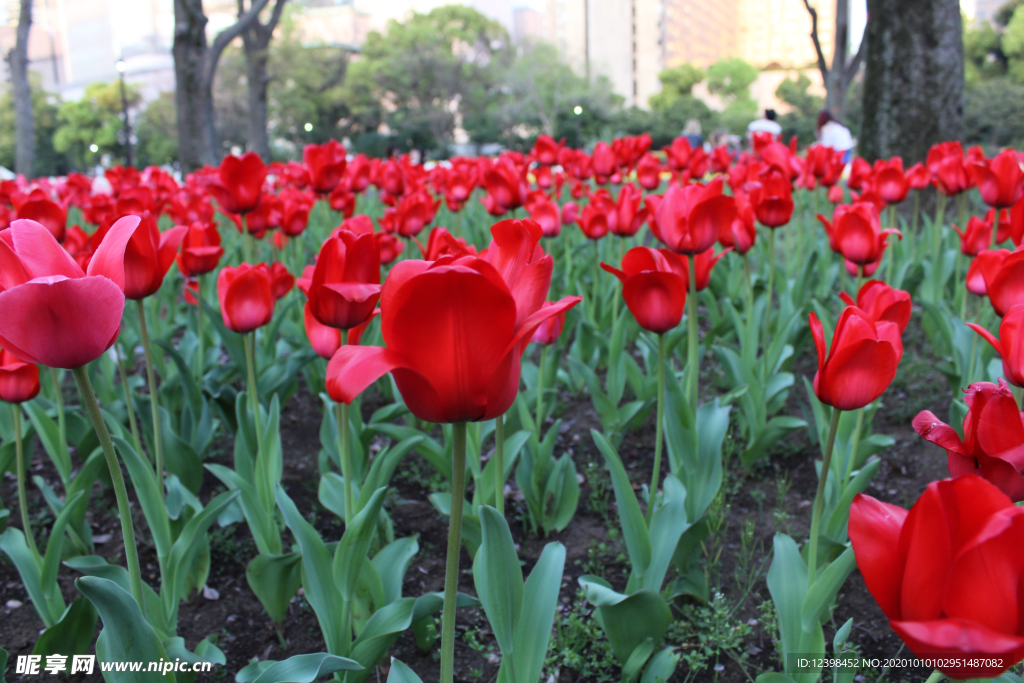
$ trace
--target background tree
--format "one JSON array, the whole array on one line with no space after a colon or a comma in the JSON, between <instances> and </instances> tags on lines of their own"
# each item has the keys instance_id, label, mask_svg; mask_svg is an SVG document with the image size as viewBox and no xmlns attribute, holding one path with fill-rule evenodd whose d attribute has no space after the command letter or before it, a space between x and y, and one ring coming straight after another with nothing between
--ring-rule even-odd
<instances>
[{"instance_id":1,"label":"background tree","mask_svg":"<svg viewBox=\"0 0 1024 683\"><path fill-rule=\"evenodd\" d=\"M82 170L92 167L105 155L110 155L120 162L126 151L120 87L118 83L95 83L86 87L83 97L79 100L63 102L57 112L58 126L52 139L55 151L67 154L76 168ZM141 100L138 87L127 83L126 90L129 109L137 107ZM96 145L96 152L91 151L90 145Z\"/></svg>"},{"instance_id":2,"label":"background tree","mask_svg":"<svg viewBox=\"0 0 1024 683\"><path fill-rule=\"evenodd\" d=\"M826 105L830 112L840 120L844 118L849 86L858 72L863 61L867 41L862 37L857 53L851 57L849 53L849 0L835 0L835 42L831 68L827 63L818 36L818 15L810 0L804 0L805 6L811 17L812 23L811 37L817 57L817 64L827 92Z\"/></svg>"},{"instance_id":3,"label":"background tree","mask_svg":"<svg viewBox=\"0 0 1024 683\"><path fill-rule=\"evenodd\" d=\"M34 149L35 158L34 173L38 176L52 176L65 174L71 169L69 158L54 149L53 137L57 127L57 113L60 102L58 96L46 92L42 86L42 80L39 74L30 71L29 76L35 140ZM8 85L0 91L0 165L9 168L16 168L16 148L18 140L13 89Z\"/></svg>"},{"instance_id":4,"label":"background tree","mask_svg":"<svg viewBox=\"0 0 1024 683\"><path fill-rule=\"evenodd\" d=\"M218 62L225 48L248 28L270 0L253 0L249 10L234 24L219 33L210 46L207 42L206 27L208 20L203 11L202 0L174 0L175 27L173 49L176 84L176 104L180 162L184 170L189 171L203 165L216 163L215 152L217 146L212 87Z\"/></svg>"},{"instance_id":5,"label":"background tree","mask_svg":"<svg viewBox=\"0 0 1024 683\"><path fill-rule=\"evenodd\" d=\"M15 159L15 172L29 178L33 177L35 156L35 136L32 101L28 73L28 48L29 34L32 21L32 0L21 0L15 46L5 55L11 77L16 132Z\"/></svg>"},{"instance_id":6,"label":"background tree","mask_svg":"<svg viewBox=\"0 0 1024 683\"><path fill-rule=\"evenodd\" d=\"M492 90L495 69L490 66L510 45L508 33L501 24L466 6L448 5L433 10L427 14L415 14L405 22L389 21L386 34L370 31L362 48L360 58L350 65L346 79L346 90L353 112L369 129L376 122L385 124L404 146L444 150L452 140L462 100Z\"/></svg>"},{"instance_id":7,"label":"background tree","mask_svg":"<svg viewBox=\"0 0 1024 683\"><path fill-rule=\"evenodd\" d=\"M868 0L868 12L871 17L866 29L867 49L860 151L868 160L899 155L909 164L924 159L930 146L936 142L961 139L963 130L964 88L964 50L960 9L957 0Z\"/></svg>"},{"instance_id":8,"label":"background tree","mask_svg":"<svg viewBox=\"0 0 1024 683\"><path fill-rule=\"evenodd\" d=\"M686 97L692 97L693 87L703 81L706 76L705 71L687 62L676 67L663 70L659 73L658 78L661 84L661 90L650 98L649 104L652 109L667 110L671 108L676 100Z\"/></svg>"},{"instance_id":9,"label":"background tree","mask_svg":"<svg viewBox=\"0 0 1024 683\"><path fill-rule=\"evenodd\" d=\"M270 57L269 46L287 0L276 0L269 18L265 24L261 22L258 16L251 21L248 27L241 32L244 49L248 98L248 131L249 147L269 163L271 155L267 124L267 90L270 79L268 75L267 67ZM238 0L238 14L240 20L246 15L246 0Z\"/></svg>"},{"instance_id":10,"label":"background tree","mask_svg":"<svg viewBox=\"0 0 1024 683\"><path fill-rule=\"evenodd\" d=\"M1018 5L1005 26L1000 43L1001 51L1006 61L1007 72L1011 79L1018 83L1024 83L1024 5ZM988 37L983 34L978 38Z\"/></svg>"},{"instance_id":11,"label":"background tree","mask_svg":"<svg viewBox=\"0 0 1024 683\"><path fill-rule=\"evenodd\" d=\"M757 115L757 103L750 93L750 87L760 74L757 68L740 58L729 58L717 61L708 68L706 75L709 93L720 95L725 106L721 114L722 123L734 133L744 132L748 123Z\"/></svg>"},{"instance_id":12,"label":"background tree","mask_svg":"<svg viewBox=\"0 0 1024 683\"><path fill-rule=\"evenodd\" d=\"M136 144L135 150L140 167L155 165L172 165L177 161L178 149L176 132L177 128L174 93L170 92L163 92L147 106L135 119Z\"/></svg>"},{"instance_id":13,"label":"background tree","mask_svg":"<svg viewBox=\"0 0 1024 683\"><path fill-rule=\"evenodd\" d=\"M792 110L781 116L779 122L783 129L783 139L787 140L795 135L803 144L808 144L815 139L817 130L816 121L817 115L824 105L824 99L808 91L812 82L804 73L800 73L796 79L787 78L782 81L775 91L776 96L782 101L790 105Z\"/></svg>"}]
</instances>

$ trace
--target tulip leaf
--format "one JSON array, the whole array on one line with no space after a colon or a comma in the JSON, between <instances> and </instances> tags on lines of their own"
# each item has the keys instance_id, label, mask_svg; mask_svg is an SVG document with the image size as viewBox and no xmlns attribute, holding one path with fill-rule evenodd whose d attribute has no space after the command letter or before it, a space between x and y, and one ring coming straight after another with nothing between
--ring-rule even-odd
<instances>
[{"instance_id":1,"label":"tulip leaf","mask_svg":"<svg viewBox=\"0 0 1024 683\"><path fill-rule=\"evenodd\" d=\"M355 597L355 592L362 566L365 561L376 527L378 515L388 487L381 487L375 491L367 506L356 515L345 531L335 553L333 563L333 572L334 582L344 600L351 602Z\"/></svg>"},{"instance_id":2,"label":"tulip leaf","mask_svg":"<svg viewBox=\"0 0 1024 683\"><path fill-rule=\"evenodd\" d=\"M72 465L70 461L67 446L60 443L59 428L54 419L49 416L38 399L22 403L21 406L29 418L47 453L53 462L60 476L62 483L66 486L71 482Z\"/></svg>"},{"instance_id":3,"label":"tulip leaf","mask_svg":"<svg viewBox=\"0 0 1024 683\"><path fill-rule=\"evenodd\" d=\"M641 586L659 593L680 538L689 526L685 509L686 491L676 477L670 473L664 478L664 502L653 512L650 529L650 540L653 551L651 560L647 570L644 574Z\"/></svg>"},{"instance_id":4,"label":"tulip leaf","mask_svg":"<svg viewBox=\"0 0 1024 683\"><path fill-rule=\"evenodd\" d=\"M274 662L259 662L249 665L237 673L235 680L239 683L311 683L330 674L340 671L355 671L363 668L353 660L324 653L314 653L294 656L286 660Z\"/></svg>"},{"instance_id":5,"label":"tulip leaf","mask_svg":"<svg viewBox=\"0 0 1024 683\"><path fill-rule=\"evenodd\" d=\"M306 598L316 614L322 630L329 651L342 652L343 637L340 621L337 617L342 611L342 595L334 581L331 557L321 538L313 526L302 517L292 500L288 496L282 487L278 484L276 494L278 505L282 512L286 523L299 546L302 557L302 581Z\"/></svg>"},{"instance_id":6,"label":"tulip leaf","mask_svg":"<svg viewBox=\"0 0 1024 683\"><path fill-rule=\"evenodd\" d=\"M628 659L622 667L622 679L623 683L637 683L644 666L653 653L655 648L655 644L651 638L647 638L634 648Z\"/></svg>"},{"instance_id":7,"label":"tulip leaf","mask_svg":"<svg viewBox=\"0 0 1024 683\"><path fill-rule=\"evenodd\" d=\"M419 549L416 539L412 537L408 537L395 540L380 550L372 560L372 564L376 570L381 582L384 604L389 604L401 598L402 587L404 576L412 562Z\"/></svg>"},{"instance_id":8,"label":"tulip leaf","mask_svg":"<svg viewBox=\"0 0 1024 683\"><path fill-rule=\"evenodd\" d=\"M562 543L548 543L526 581L523 591L523 607L514 635L514 653L510 659L514 660L516 681L534 681L539 680L548 649L556 610L564 567L566 551ZM498 676L498 683L512 683L504 658Z\"/></svg>"},{"instance_id":9,"label":"tulip leaf","mask_svg":"<svg viewBox=\"0 0 1024 683\"><path fill-rule=\"evenodd\" d=\"M246 578L248 584L275 623L282 623L286 615L289 602L301 585L301 554L293 552L285 554L259 554L250 561L246 568Z\"/></svg>"},{"instance_id":10,"label":"tulip leaf","mask_svg":"<svg viewBox=\"0 0 1024 683\"><path fill-rule=\"evenodd\" d=\"M128 661L159 662L168 658L159 638L145 618L132 596L112 581L98 577L86 576L76 580L75 585L89 600L96 609L103 623L103 629L96 644L97 659L101 662L124 662ZM108 683L139 683L162 682L175 683L174 674L151 671L131 672L105 671L104 678Z\"/></svg>"},{"instance_id":11,"label":"tulip leaf","mask_svg":"<svg viewBox=\"0 0 1024 683\"><path fill-rule=\"evenodd\" d=\"M230 489L237 489L241 491L239 500L244 514L260 554L273 554L273 548L281 544L274 520L261 504L255 489L250 482L246 481L238 472L227 467L211 463L204 466Z\"/></svg>"},{"instance_id":12,"label":"tulip leaf","mask_svg":"<svg viewBox=\"0 0 1024 683\"><path fill-rule=\"evenodd\" d=\"M114 436L112 440L127 468L149 528L161 562L165 560L172 544L171 532L164 504L163 492L155 476L151 465L143 460L130 443L123 438Z\"/></svg>"},{"instance_id":13,"label":"tulip leaf","mask_svg":"<svg viewBox=\"0 0 1024 683\"><path fill-rule=\"evenodd\" d=\"M605 580L585 574L578 579L588 601L597 608L600 624L608 637L614 654L620 663L625 664L635 648L649 638L656 645L660 642L672 619L669 607L660 593L645 589L638 590L627 596L613 591Z\"/></svg>"},{"instance_id":14,"label":"tulip leaf","mask_svg":"<svg viewBox=\"0 0 1024 683\"><path fill-rule=\"evenodd\" d=\"M86 598L78 596L66 610L57 623L45 630L40 636L33 649L32 654L46 656L54 654L73 655L87 653L93 641L97 616L96 610Z\"/></svg>"},{"instance_id":15,"label":"tulip leaf","mask_svg":"<svg viewBox=\"0 0 1024 683\"><path fill-rule=\"evenodd\" d=\"M665 648L660 651L650 658L646 666L640 679L640 683L667 683L674 673L681 655L672 648Z\"/></svg>"},{"instance_id":16,"label":"tulip leaf","mask_svg":"<svg viewBox=\"0 0 1024 683\"><path fill-rule=\"evenodd\" d=\"M523 606L523 576L510 531L504 518L492 507L483 504L478 509L482 535L482 542L474 558L473 575L478 595L502 653L507 657L514 654L514 634Z\"/></svg>"},{"instance_id":17,"label":"tulip leaf","mask_svg":"<svg viewBox=\"0 0 1024 683\"><path fill-rule=\"evenodd\" d=\"M825 568L815 579L814 583L810 587L803 602L801 614L801 627L804 631L809 633L813 625L821 621L829 612L831 605L846 579L856 566L853 549L849 547L834 561Z\"/></svg>"},{"instance_id":18,"label":"tulip leaf","mask_svg":"<svg viewBox=\"0 0 1024 683\"><path fill-rule=\"evenodd\" d=\"M392 657L390 669L386 683L423 683L421 678L405 664Z\"/></svg>"},{"instance_id":19,"label":"tulip leaf","mask_svg":"<svg viewBox=\"0 0 1024 683\"><path fill-rule=\"evenodd\" d=\"M606 465L610 473L624 538L634 575L642 580L651 562L652 554L652 542L644 518L625 469L615 449L601 433L592 429L591 433L593 440L604 457Z\"/></svg>"}]
</instances>

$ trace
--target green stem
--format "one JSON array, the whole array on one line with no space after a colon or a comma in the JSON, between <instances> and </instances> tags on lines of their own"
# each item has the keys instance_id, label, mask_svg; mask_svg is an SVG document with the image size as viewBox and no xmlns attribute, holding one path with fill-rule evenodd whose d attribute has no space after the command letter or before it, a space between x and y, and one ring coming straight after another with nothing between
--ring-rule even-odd
<instances>
[{"instance_id":1,"label":"green stem","mask_svg":"<svg viewBox=\"0 0 1024 683\"><path fill-rule=\"evenodd\" d=\"M767 293L765 313L764 340L764 378L766 382L770 374L769 367L770 325L770 317L772 305L772 297L774 280L775 260L775 231L769 228L769 260L768 265L769 269L767 285Z\"/></svg>"},{"instance_id":2,"label":"green stem","mask_svg":"<svg viewBox=\"0 0 1024 683\"><path fill-rule=\"evenodd\" d=\"M599 276L600 270L599 263L600 259L599 248L599 240L593 240L594 245L593 274L592 305L591 308L592 314L591 319L596 325L598 322L598 313L597 309L600 296L600 280Z\"/></svg>"},{"instance_id":3,"label":"green stem","mask_svg":"<svg viewBox=\"0 0 1024 683\"><path fill-rule=\"evenodd\" d=\"M496 418L495 425L495 479L494 483L495 487L495 507L500 514L504 515L504 415L501 415Z\"/></svg>"},{"instance_id":4,"label":"green stem","mask_svg":"<svg viewBox=\"0 0 1024 683\"><path fill-rule=\"evenodd\" d=\"M137 427L133 404L131 397L130 388L128 384L127 373L125 366L125 357L121 354L120 345L116 345L115 348L117 352L118 360L118 366L129 422L130 429L136 452L145 457Z\"/></svg>"},{"instance_id":5,"label":"green stem","mask_svg":"<svg viewBox=\"0 0 1024 683\"><path fill-rule=\"evenodd\" d=\"M105 424L85 366L73 369L73 371L83 401L103 450L113 486L118 507L131 592L145 617L146 611L142 593L142 581L137 548L125 481L108 431Z\"/></svg>"},{"instance_id":6,"label":"green stem","mask_svg":"<svg viewBox=\"0 0 1024 683\"><path fill-rule=\"evenodd\" d=\"M247 394L256 429L257 463L262 463L265 470L269 471L268 463L263 463L264 455L264 433L262 427L262 415L257 390L255 359L256 346L255 331L243 337L243 347L245 351L247 370ZM274 510L273 483L259 479L257 483L257 490L261 501L267 510ZM261 470L257 464L257 472Z\"/></svg>"},{"instance_id":7,"label":"green stem","mask_svg":"<svg viewBox=\"0 0 1024 683\"><path fill-rule=\"evenodd\" d=\"M197 379L201 385L205 367L204 350L203 311L202 286L203 275L197 275L197 289L195 294L197 302L197 336L198 340L197 355L197 362L198 370Z\"/></svg>"},{"instance_id":8,"label":"green stem","mask_svg":"<svg viewBox=\"0 0 1024 683\"><path fill-rule=\"evenodd\" d=\"M886 281L892 283L893 262L895 261L895 251L897 247L894 245L890 252L890 256L886 264ZM896 219L896 205L890 205L889 210L889 227L898 227L895 225Z\"/></svg>"},{"instance_id":9,"label":"green stem","mask_svg":"<svg viewBox=\"0 0 1024 683\"><path fill-rule=\"evenodd\" d=\"M453 461L450 517L446 559L445 586L443 601L441 645L441 660L440 683L453 683L454 675L454 648L456 600L457 596L463 508L464 501L466 445L466 423L455 423L453 427Z\"/></svg>"},{"instance_id":10,"label":"green stem","mask_svg":"<svg viewBox=\"0 0 1024 683\"><path fill-rule=\"evenodd\" d=\"M690 396L692 408L695 416L698 403L698 338L696 297L697 299L695 256L689 253L688 258L689 273L688 318L688 363L690 371Z\"/></svg>"},{"instance_id":11,"label":"green stem","mask_svg":"<svg viewBox=\"0 0 1024 683\"><path fill-rule=\"evenodd\" d=\"M246 214L242 213L240 217L240 220L242 228L243 252L243 256L246 263L252 263L253 251L253 237L248 233L247 228Z\"/></svg>"},{"instance_id":12,"label":"green stem","mask_svg":"<svg viewBox=\"0 0 1024 683\"><path fill-rule=\"evenodd\" d=\"M563 256L564 264L564 280L563 295L567 295L569 292L569 288L572 266L572 252L570 242L570 236L568 231L562 233L562 239L564 247L564 252Z\"/></svg>"},{"instance_id":13,"label":"green stem","mask_svg":"<svg viewBox=\"0 0 1024 683\"><path fill-rule=\"evenodd\" d=\"M20 511L24 535L29 548L35 556L39 555L32 530L28 510L25 479L27 474L24 459L22 437L22 418L20 404L13 404L14 416L15 444L16 453L17 483Z\"/></svg>"},{"instance_id":14,"label":"green stem","mask_svg":"<svg viewBox=\"0 0 1024 683\"><path fill-rule=\"evenodd\" d=\"M932 245L933 259L933 268L937 269L940 268L939 261L941 254L941 234L942 224L944 217L945 204L947 199L945 194L939 191L937 199L935 219L933 227ZM941 276L937 273L936 278Z\"/></svg>"},{"instance_id":15,"label":"green stem","mask_svg":"<svg viewBox=\"0 0 1024 683\"><path fill-rule=\"evenodd\" d=\"M1000 207L996 207L995 210L994 221L992 235L992 249L996 249L998 246L998 231L1000 219L1001 209Z\"/></svg>"},{"instance_id":16,"label":"green stem","mask_svg":"<svg viewBox=\"0 0 1024 683\"><path fill-rule=\"evenodd\" d=\"M345 503L346 525L351 524L355 514L355 504L352 483L352 468L349 438L349 406L343 402L335 403L336 418L340 447L340 453L342 472L345 482ZM341 330L341 342L344 346L348 340L348 330Z\"/></svg>"},{"instance_id":17,"label":"green stem","mask_svg":"<svg viewBox=\"0 0 1024 683\"><path fill-rule=\"evenodd\" d=\"M818 539L823 503L825 486L829 472L841 411L833 407L829 433L813 506L809 545L808 564L808 586L813 585L816 572Z\"/></svg>"},{"instance_id":18,"label":"green stem","mask_svg":"<svg viewBox=\"0 0 1024 683\"><path fill-rule=\"evenodd\" d=\"M616 278L614 287L615 289L615 294L613 297L613 315L612 322L614 325L617 321L619 313L619 306L621 295L621 285ZM626 241L626 237L619 237L619 257L618 261L620 268L624 258Z\"/></svg>"},{"instance_id":19,"label":"green stem","mask_svg":"<svg viewBox=\"0 0 1024 683\"><path fill-rule=\"evenodd\" d=\"M541 346L540 361L537 384L537 394L535 420L535 455L539 458L539 446L541 438L543 417L544 413L543 409L544 375L548 348L546 344Z\"/></svg>"},{"instance_id":20,"label":"green stem","mask_svg":"<svg viewBox=\"0 0 1024 683\"><path fill-rule=\"evenodd\" d=\"M975 356L978 334L974 334L972 340L971 352L968 365L968 373L965 379L968 386L971 384L971 380L973 376L975 364Z\"/></svg>"},{"instance_id":21,"label":"green stem","mask_svg":"<svg viewBox=\"0 0 1024 683\"><path fill-rule=\"evenodd\" d=\"M158 397L150 345L143 300L139 299L136 303L140 326L141 338L144 351L148 384L149 388L152 420L155 463L155 471L161 486L163 481L163 458Z\"/></svg>"},{"instance_id":22,"label":"green stem","mask_svg":"<svg viewBox=\"0 0 1024 683\"><path fill-rule=\"evenodd\" d=\"M50 373L57 407L59 444L65 463L70 467L70 453L67 442L66 419L61 384L59 379L57 369L50 367ZM69 481L63 481L65 490L69 484Z\"/></svg>"},{"instance_id":23,"label":"green stem","mask_svg":"<svg viewBox=\"0 0 1024 683\"><path fill-rule=\"evenodd\" d=\"M653 470L645 521L649 528L652 519L660 477L661 458L662 454L664 402L665 368L665 347L664 334L658 334L659 343L658 356L658 376L657 415L655 451Z\"/></svg>"},{"instance_id":24,"label":"green stem","mask_svg":"<svg viewBox=\"0 0 1024 683\"><path fill-rule=\"evenodd\" d=\"M921 190L915 190L914 195L914 200L912 221L911 230L911 245L916 250L918 223L919 225L920 201Z\"/></svg>"},{"instance_id":25,"label":"green stem","mask_svg":"<svg viewBox=\"0 0 1024 683\"><path fill-rule=\"evenodd\" d=\"M935 669L924 683L939 683L944 675L941 671Z\"/></svg>"},{"instance_id":26,"label":"green stem","mask_svg":"<svg viewBox=\"0 0 1024 683\"><path fill-rule=\"evenodd\" d=\"M857 412L857 419L850 446L843 481L844 489L846 484L849 480L855 465L864 419L865 408L860 408Z\"/></svg>"}]
</instances>

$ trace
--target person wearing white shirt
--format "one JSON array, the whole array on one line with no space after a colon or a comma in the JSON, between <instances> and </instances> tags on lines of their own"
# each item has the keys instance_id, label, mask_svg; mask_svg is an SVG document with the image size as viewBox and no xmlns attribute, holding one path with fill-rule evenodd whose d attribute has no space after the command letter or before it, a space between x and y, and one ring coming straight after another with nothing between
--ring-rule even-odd
<instances>
[{"instance_id":1,"label":"person wearing white shirt","mask_svg":"<svg viewBox=\"0 0 1024 683\"><path fill-rule=\"evenodd\" d=\"M772 135L773 139L777 140L781 137L782 131L781 125L776 121L777 115L774 109L766 109L764 113L764 117L753 121L748 126L748 139L753 140L753 133L768 133Z\"/></svg>"},{"instance_id":2,"label":"person wearing white shirt","mask_svg":"<svg viewBox=\"0 0 1024 683\"><path fill-rule=\"evenodd\" d=\"M843 153L843 162L848 163L852 156L852 150L857 144L849 129L833 118L829 110L824 110L819 113L818 120L818 142L822 145Z\"/></svg>"}]
</instances>

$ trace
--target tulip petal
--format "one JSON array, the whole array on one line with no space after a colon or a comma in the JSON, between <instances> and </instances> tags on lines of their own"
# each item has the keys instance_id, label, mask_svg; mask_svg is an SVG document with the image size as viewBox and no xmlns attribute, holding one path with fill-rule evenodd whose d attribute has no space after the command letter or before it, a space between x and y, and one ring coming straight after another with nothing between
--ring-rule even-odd
<instances>
[{"instance_id":1,"label":"tulip petal","mask_svg":"<svg viewBox=\"0 0 1024 683\"><path fill-rule=\"evenodd\" d=\"M333 400L349 404L371 384L384 375L398 368L407 367L407 363L399 355L388 349L374 346L342 345L328 363L326 378L326 386L329 394Z\"/></svg>"},{"instance_id":2,"label":"tulip petal","mask_svg":"<svg viewBox=\"0 0 1024 683\"><path fill-rule=\"evenodd\" d=\"M48 229L34 220L20 219L12 222L10 226L13 250L30 279L57 275L69 278L81 278L84 273L67 251L63 249Z\"/></svg>"},{"instance_id":3,"label":"tulip petal","mask_svg":"<svg viewBox=\"0 0 1024 683\"><path fill-rule=\"evenodd\" d=\"M645 271L629 277L623 284L622 295L629 309L641 327L657 334L662 334L677 326L681 320L687 297L687 283L677 274L669 272Z\"/></svg>"},{"instance_id":4,"label":"tulip petal","mask_svg":"<svg viewBox=\"0 0 1024 683\"><path fill-rule=\"evenodd\" d=\"M930 655L976 654L988 657L1003 655L1007 662L1007 667L940 667L941 671L954 680L978 679L994 677L1003 673L1016 658L1016 654L1024 645L1024 637L995 632L977 623L960 619L938 619L918 621L890 621L890 625L913 653L919 657Z\"/></svg>"},{"instance_id":5,"label":"tulip petal","mask_svg":"<svg viewBox=\"0 0 1024 683\"><path fill-rule=\"evenodd\" d=\"M160 234L158 255L160 272L161 276L166 274L174 260L176 253L181 242L188 230L188 227L179 225L172 228Z\"/></svg>"},{"instance_id":6,"label":"tulip petal","mask_svg":"<svg viewBox=\"0 0 1024 683\"><path fill-rule=\"evenodd\" d=\"M908 514L903 508L883 502L863 494L857 494L852 502L849 520L849 537L852 543L859 569L869 590L885 614L890 618L898 617L900 613L900 592L902 581L902 568L898 551L900 532Z\"/></svg>"},{"instance_id":7,"label":"tulip petal","mask_svg":"<svg viewBox=\"0 0 1024 683\"><path fill-rule=\"evenodd\" d=\"M58 368L73 369L84 365L99 357L113 342L118 332L124 308L124 295L116 284L106 277L83 277L68 279L58 277L37 279L0 293L0 310L5 312L0 318L0 345L26 361Z\"/></svg>"},{"instance_id":8,"label":"tulip petal","mask_svg":"<svg viewBox=\"0 0 1024 683\"><path fill-rule=\"evenodd\" d=\"M113 280L123 291L125 284L125 273L124 256L129 241L141 222L141 218L137 216L124 216L113 224L94 253L89 263L88 276L101 275Z\"/></svg>"},{"instance_id":9,"label":"tulip petal","mask_svg":"<svg viewBox=\"0 0 1024 683\"><path fill-rule=\"evenodd\" d=\"M312 348L321 357L328 360L332 358L341 345L341 330L323 325L312 315L310 302L306 301L304 308L304 327Z\"/></svg>"}]
</instances>

